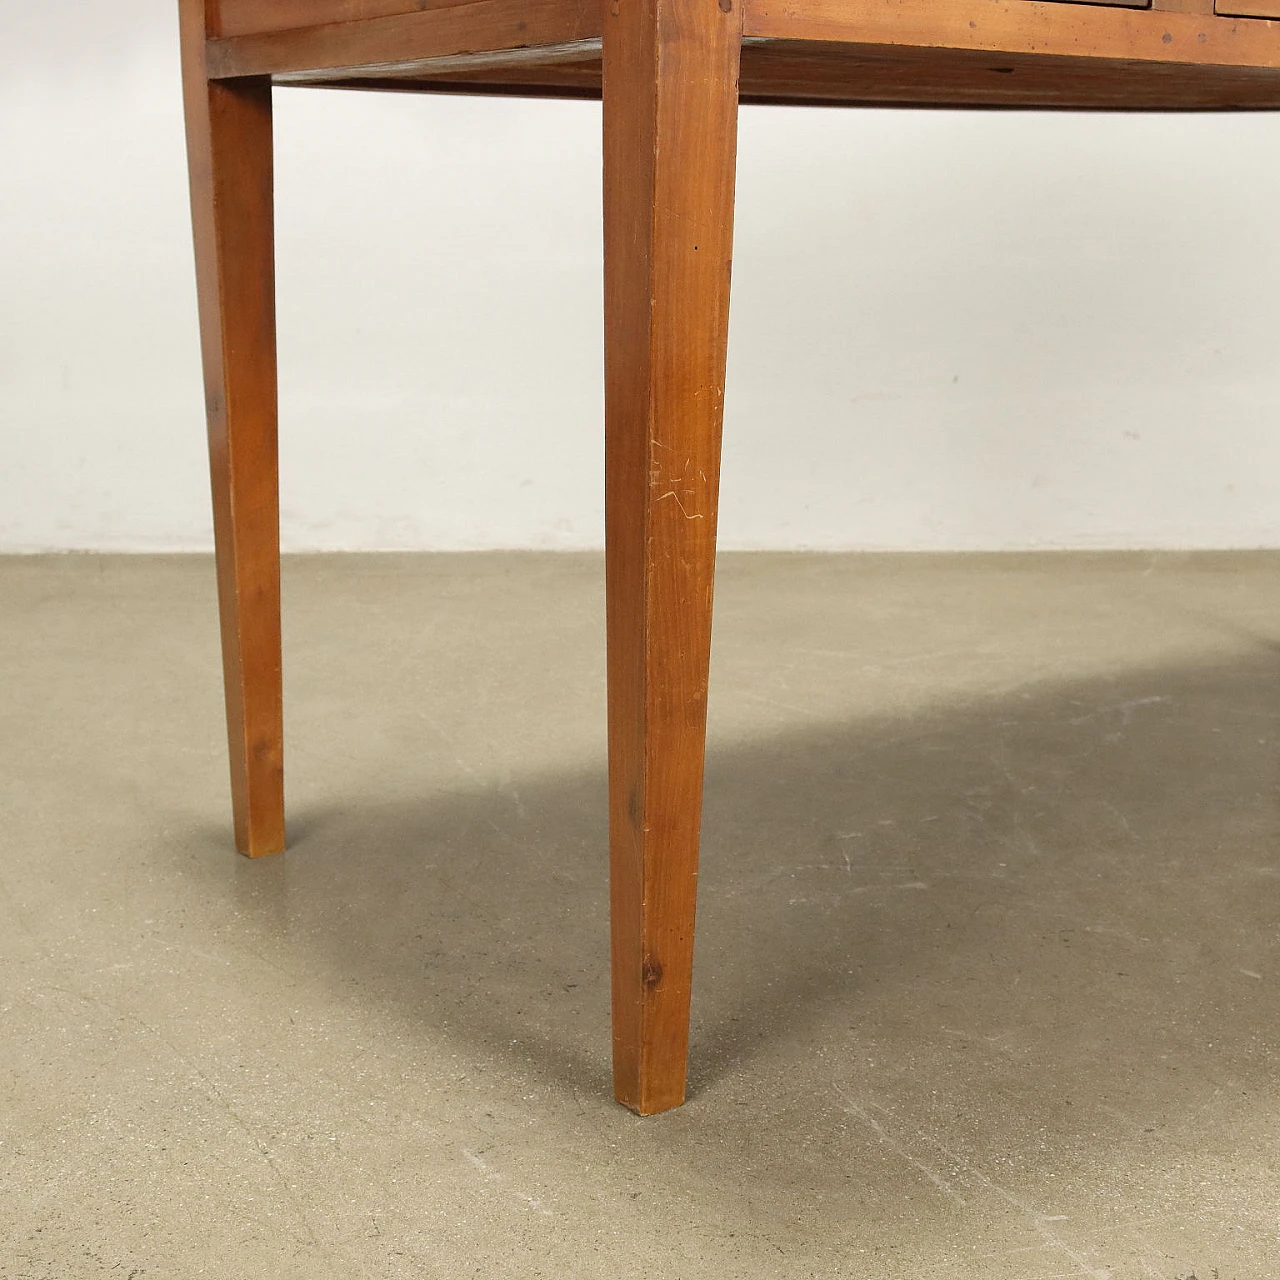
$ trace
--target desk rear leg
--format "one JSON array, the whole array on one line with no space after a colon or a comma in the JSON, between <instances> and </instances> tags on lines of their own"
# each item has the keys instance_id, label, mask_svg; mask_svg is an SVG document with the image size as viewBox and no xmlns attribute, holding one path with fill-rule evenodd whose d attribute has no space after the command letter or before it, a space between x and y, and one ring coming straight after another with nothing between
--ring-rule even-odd
<instances>
[{"instance_id":1,"label":"desk rear leg","mask_svg":"<svg viewBox=\"0 0 1280 1280\"><path fill-rule=\"evenodd\" d=\"M212 488L218 591L236 846L242 853L257 857L284 849L283 758L271 85L268 79L209 81L205 64L206 12L203 0L181 0L184 90Z\"/></svg>"}]
</instances>

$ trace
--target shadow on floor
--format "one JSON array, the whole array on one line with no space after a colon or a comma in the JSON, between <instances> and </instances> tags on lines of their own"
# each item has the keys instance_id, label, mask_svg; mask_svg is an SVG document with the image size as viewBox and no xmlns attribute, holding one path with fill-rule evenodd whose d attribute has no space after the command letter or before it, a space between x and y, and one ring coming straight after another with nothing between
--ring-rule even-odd
<instances>
[{"instance_id":1,"label":"shadow on floor","mask_svg":"<svg viewBox=\"0 0 1280 1280\"><path fill-rule=\"evenodd\" d=\"M1031 1069L1040 1099L1067 1099L1087 1075L1105 1093L1108 1056L1128 1070L1182 1034L1223 1041L1222 1067L1242 1082L1271 1068L1236 1032L1242 1023L1275 1016L1273 989L1257 976L1274 954L1280 867L1277 773L1280 661L1271 652L1221 665L1131 672L1122 677L1027 688L998 700L940 708L904 718L825 726L772 741L711 748L708 763L691 1076L693 1101L751 1077L757 1062L834 1044L857 1061L869 1050L893 1057L971 1045L989 1086ZM534 1073L549 1085L591 1095L608 1094L605 796L603 770L411 804L358 795L294 817L288 858L236 866L237 889L257 931L285 933L336 980L358 981L365 995ZM209 833L209 857L225 858L225 832Z\"/></svg>"}]
</instances>

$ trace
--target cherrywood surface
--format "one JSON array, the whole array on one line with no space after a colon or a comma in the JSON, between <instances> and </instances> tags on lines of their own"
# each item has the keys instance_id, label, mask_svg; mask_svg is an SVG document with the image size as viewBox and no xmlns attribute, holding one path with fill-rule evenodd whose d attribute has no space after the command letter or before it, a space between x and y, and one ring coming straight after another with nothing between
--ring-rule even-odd
<instances>
[{"instance_id":1,"label":"cherrywood surface","mask_svg":"<svg viewBox=\"0 0 1280 1280\"><path fill-rule=\"evenodd\" d=\"M278 31L310 26L319 26L410 13L428 8L441 8L451 3L463 3L467 0L217 0L216 11L210 30L213 35L228 36Z\"/></svg>"},{"instance_id":2,"label":"cherrywood surface","mask_svg":"<svg viewBox=\"0 0 1280 1280\"><path fill-rule=\"evenodd\" d=\"M273 227L271 86L267 79L232 82L208 81L205 60L206 15L202 0L181 0L180 14L186 122L211 472L218 586L236 845L251 857L277 852L284 848L280 593L277 476L277 408Z\"/></svg>"},{"instance_id":3,"label":"cherrywood surface","mask_svg":"<svg viewBox=\"0 0 1280 1280\"><path fill-rule=\"evenodd\" d=\"M1000 109L1205 111L1280 108L1280 77L1271 69L1251 67L1199 67L1178 63L1134 64L1122 61L1025 54L992 55L982 51L753 39L743 42L739 95L743 104L888 105L917 107L960 106ZM542 63L529 57L432 63L426 72L325 81L323 87L442 93L501 94L598 99L601 89L600 51L585 41Z\"/></svg>"},{"instance_id":4,"label":"cherrywood surface","mask_svg":"<svg viewBox=\"0 0 1280 1280\"><path fill-rule=\"evenodd\" d=\"M1050 0L855 0L747 0L743 34L778 39L1007 53L1133 62L1280 68L1280 32L1265 23L1233 20L1197 13L1136 10Z\"/></svg>"},{"instance_id":5,"label":"cherrywood surface","mask_svg":"<svg viewBox=\"0 0 1280 1280\"><path fill-rule=\"evenodd\" d=\"M274 32L405 14L470 2L470 0L219 0L212 6L210 34L217 36L233 36ZM1203 12L1213 12L1213 0L1060 0L1065 3L1099 4L1142 9L1201 7ZM1269 0L1239 0L1243 5L1266 4Z\"/></svg>"},{"instance_id":6,"label":"cherrywood surface","mask_svg":"<svg viewBox=\"0 0 1280 1280\"><path fill-rule=\"evenodd\" d=\"M285 72L272 77L274 83L284 86L326 87L369 87L360 82L367 80L378 89L429 90L439 83L462 77L483 83L501 84L508 77L519 81L527 69L535 81L542 79L550 86L568 87L575 76L572 70L562 77L560 67L594 66L596 97L600 96L601 41L598 37L530 48L502 48L480 53L444 54L440 56L366 68Z\"/></svg>"},{"instance_id":7,"label":"cherrywood surface","mask_svg":"<svg viewBox=\"0 0 1280 1280\"><path fill-rule=\"evenodd\" d=\"M1154 0L1162 8L1148 11L1050 0L738 0L745 5L741 81L742 102L1115 110L1239 110L1280 108L1280 27L1264 21L1218 17L1207 11L1213 0ZM209 51L215 75L271 75L275 83L424 91L591 97L601 93L600 7L571 0L472 0L466 3L391 17L213 41ZM1280 4L1280 0L1237 0L1241 5Z\"/></svg>"},{"instance_id":8,"label":"cherrywood surface","mask_svg":"<svg viewBox=\"0 0 1280 1280\"><path fill-rule=\"evenodd\" d=\"M1269 19L1280 19L1280 0L1217 0L1214 11L1220 15L1250 17Z\"/></svg>"},{"instance_id":9,"label":"cherrywood surface","mask_svg":"<svg viewBox=\"0 0 1280 1280\"><path fill-rule=\"evenodd\" d=\"M642 0L610 7L604 34L605 346L606 368L606 546L614 1071L616 1097L643 1115L680 1105L685 1086L733 218L741 12L734 0Z\"/></svg>"},{"instance_id":10,"label":"cherrywood surface","mask_svg":"<svg viewBox=\"0 0 1280 1280\"><path fill-rule=\"evenodd\" d=\"M1151 0L1150 8L1154 11L1165 12L1197 13L1204 15L1214 14L1214 0Z\"/></svg>"},{"instance_id":11,"label":"cherrywood surface","mask_svg":"<svg viewBox=\"0 0 1280 1280\"><path fill-rule=\"evenodd\" d=\"M760 41L749 39L743 48L742 95L744 102L809 102L845 105L960 106L1106 110L1184 110L1269 109L1280 107L1280 75L1267 67L1199 67L1178 63L1133 63L1129 61L1026 53L991 54L986 51L790 40Z\"/></svg>"},{"instance_id":12,"label":"cherrywood surface","mask_svg":"<svg viewBox=\"0 0 1280 1280\"><path fill-rule=\"evenodd\" d=\"M305 75L325 71L390 74L398 67L412 67L430 59L489 54L495 51L563 45L600 36L601 12L598 4L573 0L472 0L464 3L369 20L213 40L208 53L211 74L218 77Z\"/></svg>"}]
</instances>

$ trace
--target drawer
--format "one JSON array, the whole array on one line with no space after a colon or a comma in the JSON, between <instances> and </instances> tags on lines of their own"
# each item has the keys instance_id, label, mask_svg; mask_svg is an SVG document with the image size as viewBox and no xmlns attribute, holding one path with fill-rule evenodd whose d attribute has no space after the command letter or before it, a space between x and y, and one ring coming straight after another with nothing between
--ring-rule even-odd
<instances>
[{"instance_id":1,"label":"drawer","mask_svg":"<svg viewBox=\"0 0 1280 1280\"><path fill-rule=\"evenodd\" d=\"M1215 0L1215 13L1221 16L1248 17L1280 20L1280 0Z\"/></svg>"},{"instance_id":2,"label":"drawer","mask_svg":"<svg viewBox=\"0 0 1280 1280\"><path fill-rule=\"evenodd\" d=\"M1053 0L1058 3L1075 3L1109 7L1123 7L1137 9L1150 9L1152 0Z\"/></svg>"}]
</instances>

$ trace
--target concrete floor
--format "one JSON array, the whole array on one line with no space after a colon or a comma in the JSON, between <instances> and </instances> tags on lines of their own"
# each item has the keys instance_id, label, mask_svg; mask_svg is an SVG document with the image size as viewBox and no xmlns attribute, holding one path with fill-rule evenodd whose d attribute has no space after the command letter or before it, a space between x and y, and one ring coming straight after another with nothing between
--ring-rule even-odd
<instances>
[{"instance_id":1,"label":"concrete floor","mask_svg":"<svg viewBox=\"0 0 1280 1280\"><path fill-rule=\"evenodd\" d=\"M680 1111L640 1121L609 1101L601 564L592 556L314 557L286 565L290 854L253 864L231 852L211 567L203 558L37 558L0 560L0 1272L4 1279L524 1277L850 1277L859 1280L1042 1280L1063 1276L1261 1280L1280 1275L1280 802L1280 556L723 557L718 603L690 1102Z\"/></svg>"}]
</instances>

